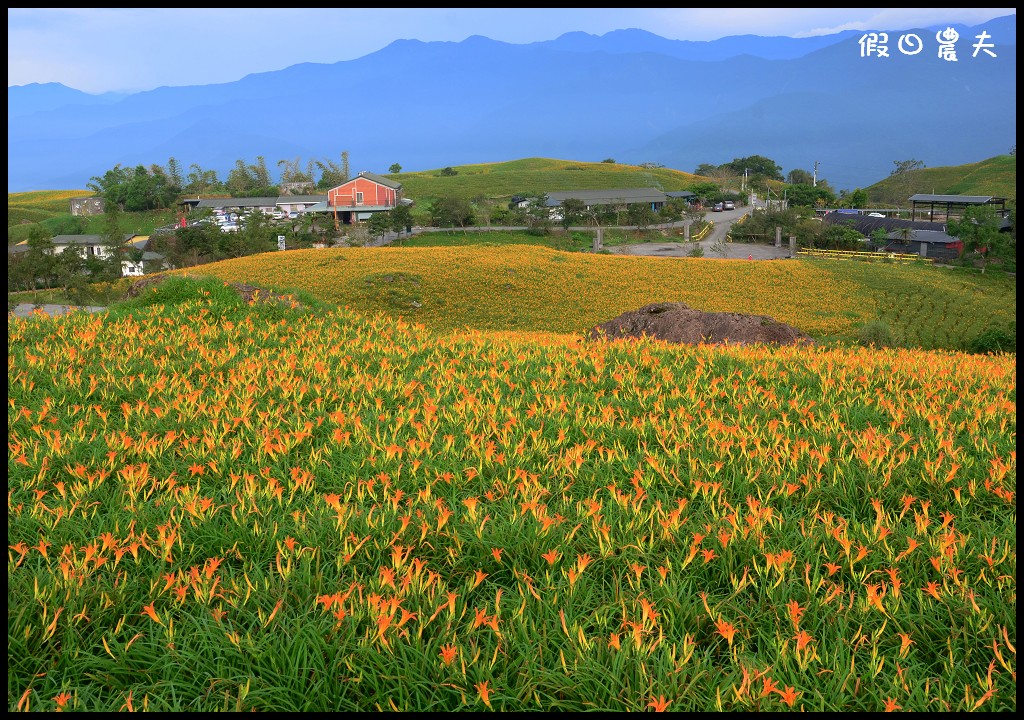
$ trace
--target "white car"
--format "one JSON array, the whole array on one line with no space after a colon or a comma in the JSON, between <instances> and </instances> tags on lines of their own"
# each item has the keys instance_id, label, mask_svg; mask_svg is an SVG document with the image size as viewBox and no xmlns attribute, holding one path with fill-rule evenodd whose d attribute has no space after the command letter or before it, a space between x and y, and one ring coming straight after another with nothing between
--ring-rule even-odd
<instances>
[{"instance_id":1,"label":"white car","mask_svg":"<svg viewBox=\"0 0 1024 720\"><path fill-rule=\"evenodd\" d=\"M886 216L882 214L876 212L875 212L868 213L867 217L874 217L883 218Z\"/></svg>"},{"instance_id":2,"label":"white car","mask_svg":"<svg viewBox=\"0 0 1024 720\"><path fill-rule=\"evenodd\" d=\"M239 228L237 223L231 222L229 223L222 223L219 227L222 232L237 232Z\"/></svg>"}]
</instances>

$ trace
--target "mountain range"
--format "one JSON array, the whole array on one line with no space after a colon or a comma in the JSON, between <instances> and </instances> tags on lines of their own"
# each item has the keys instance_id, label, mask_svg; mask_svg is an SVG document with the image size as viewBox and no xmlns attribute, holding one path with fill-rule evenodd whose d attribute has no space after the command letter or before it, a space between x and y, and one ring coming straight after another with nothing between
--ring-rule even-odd
<instances>
[{"instance_id":1,"label":"mountain range","mask_svg":"<svg viewBox=\"0 0 1024 720\"><path fill-rule=\"evenodd\" d=\"M669 40L642 30L620 30L597 36L576 31L547 42L509 44L475 36L460 42L397 41L362 58L330 64L304 63L222 84L163 87L140 93L91 95L54 83L8 87L8 192L81 187L115 166L165 165L172 156L186 173L193 163L224 178L240 159L249 165L262 155L272 172L280 161L339 160L346 151L353 169L384 173L396 162L409 171L537 157L659 165L691 172L700 164L717 165L754 154L773 159L781 168L814 171L838 190L864 187L887 177L897 161L916 158L929 167L966 164L1004 153L1015 146L1016 61L1015 14L974 26L951 25L959 34L956 62L938 58L937 27L889 31L889 57L862 57L859 30L809 38L735 36L704 42ZM896 48L898 36L915 32L925 46L919 55L905 55ZM982 30L990 36L995 57L972 48Z\"/></svg>"}]
</instances>

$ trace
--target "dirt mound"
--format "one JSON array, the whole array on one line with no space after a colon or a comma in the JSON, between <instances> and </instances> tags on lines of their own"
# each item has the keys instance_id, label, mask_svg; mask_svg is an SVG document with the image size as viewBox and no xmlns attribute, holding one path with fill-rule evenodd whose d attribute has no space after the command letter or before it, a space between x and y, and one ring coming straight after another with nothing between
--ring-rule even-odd
<instances>
[{"instance_id":1,"label":"dirt mound","mask_svg":"<svg viewBox=\"0 0 1024 720\"><path fill-rule=\"evenodd\" d=\"M606 338L611 339L645 336L678 344L767 344L784 345L804 343L815 344L814 339L793 327L767 316L725 312L705 312L693 309L682 303L654 303L626 313L594 327L589 334L590 339Z\"/></svg>"}]
</instances>

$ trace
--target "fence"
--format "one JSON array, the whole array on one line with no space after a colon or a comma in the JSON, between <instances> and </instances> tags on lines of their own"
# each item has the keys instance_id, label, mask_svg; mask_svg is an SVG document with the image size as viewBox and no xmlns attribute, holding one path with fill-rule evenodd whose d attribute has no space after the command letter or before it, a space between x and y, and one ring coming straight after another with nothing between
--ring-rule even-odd
<instances>
[{"instance_id":1,"label":"fence","mask_svg":"<svg viewBox=\"0 0 1024 720\"><path fill-rule=\"evenodd\" d=\"M816 249L806 249L797 251L797 256L854 259L868 261L887 261L910 262L918 261L925 262L933 262L932 258L924 258L917 254L851 251Z\"/></svg>"}]
</instances>

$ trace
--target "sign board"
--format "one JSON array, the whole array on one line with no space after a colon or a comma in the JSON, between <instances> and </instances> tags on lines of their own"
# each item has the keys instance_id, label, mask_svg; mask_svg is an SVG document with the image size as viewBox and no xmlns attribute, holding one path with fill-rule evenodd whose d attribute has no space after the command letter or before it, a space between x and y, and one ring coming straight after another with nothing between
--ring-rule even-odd
<instances>
[{"instance_id":1,"label":"sign board","mask_svg":"<svg viewBox=\"0 0 1024 720\"><path fill-rule=\"evenodd\" d=\"M286 249L285 246L285 235L278 235L277 238L278 245L278 249L282 251Z\"/></svg>"}]
</instances>

